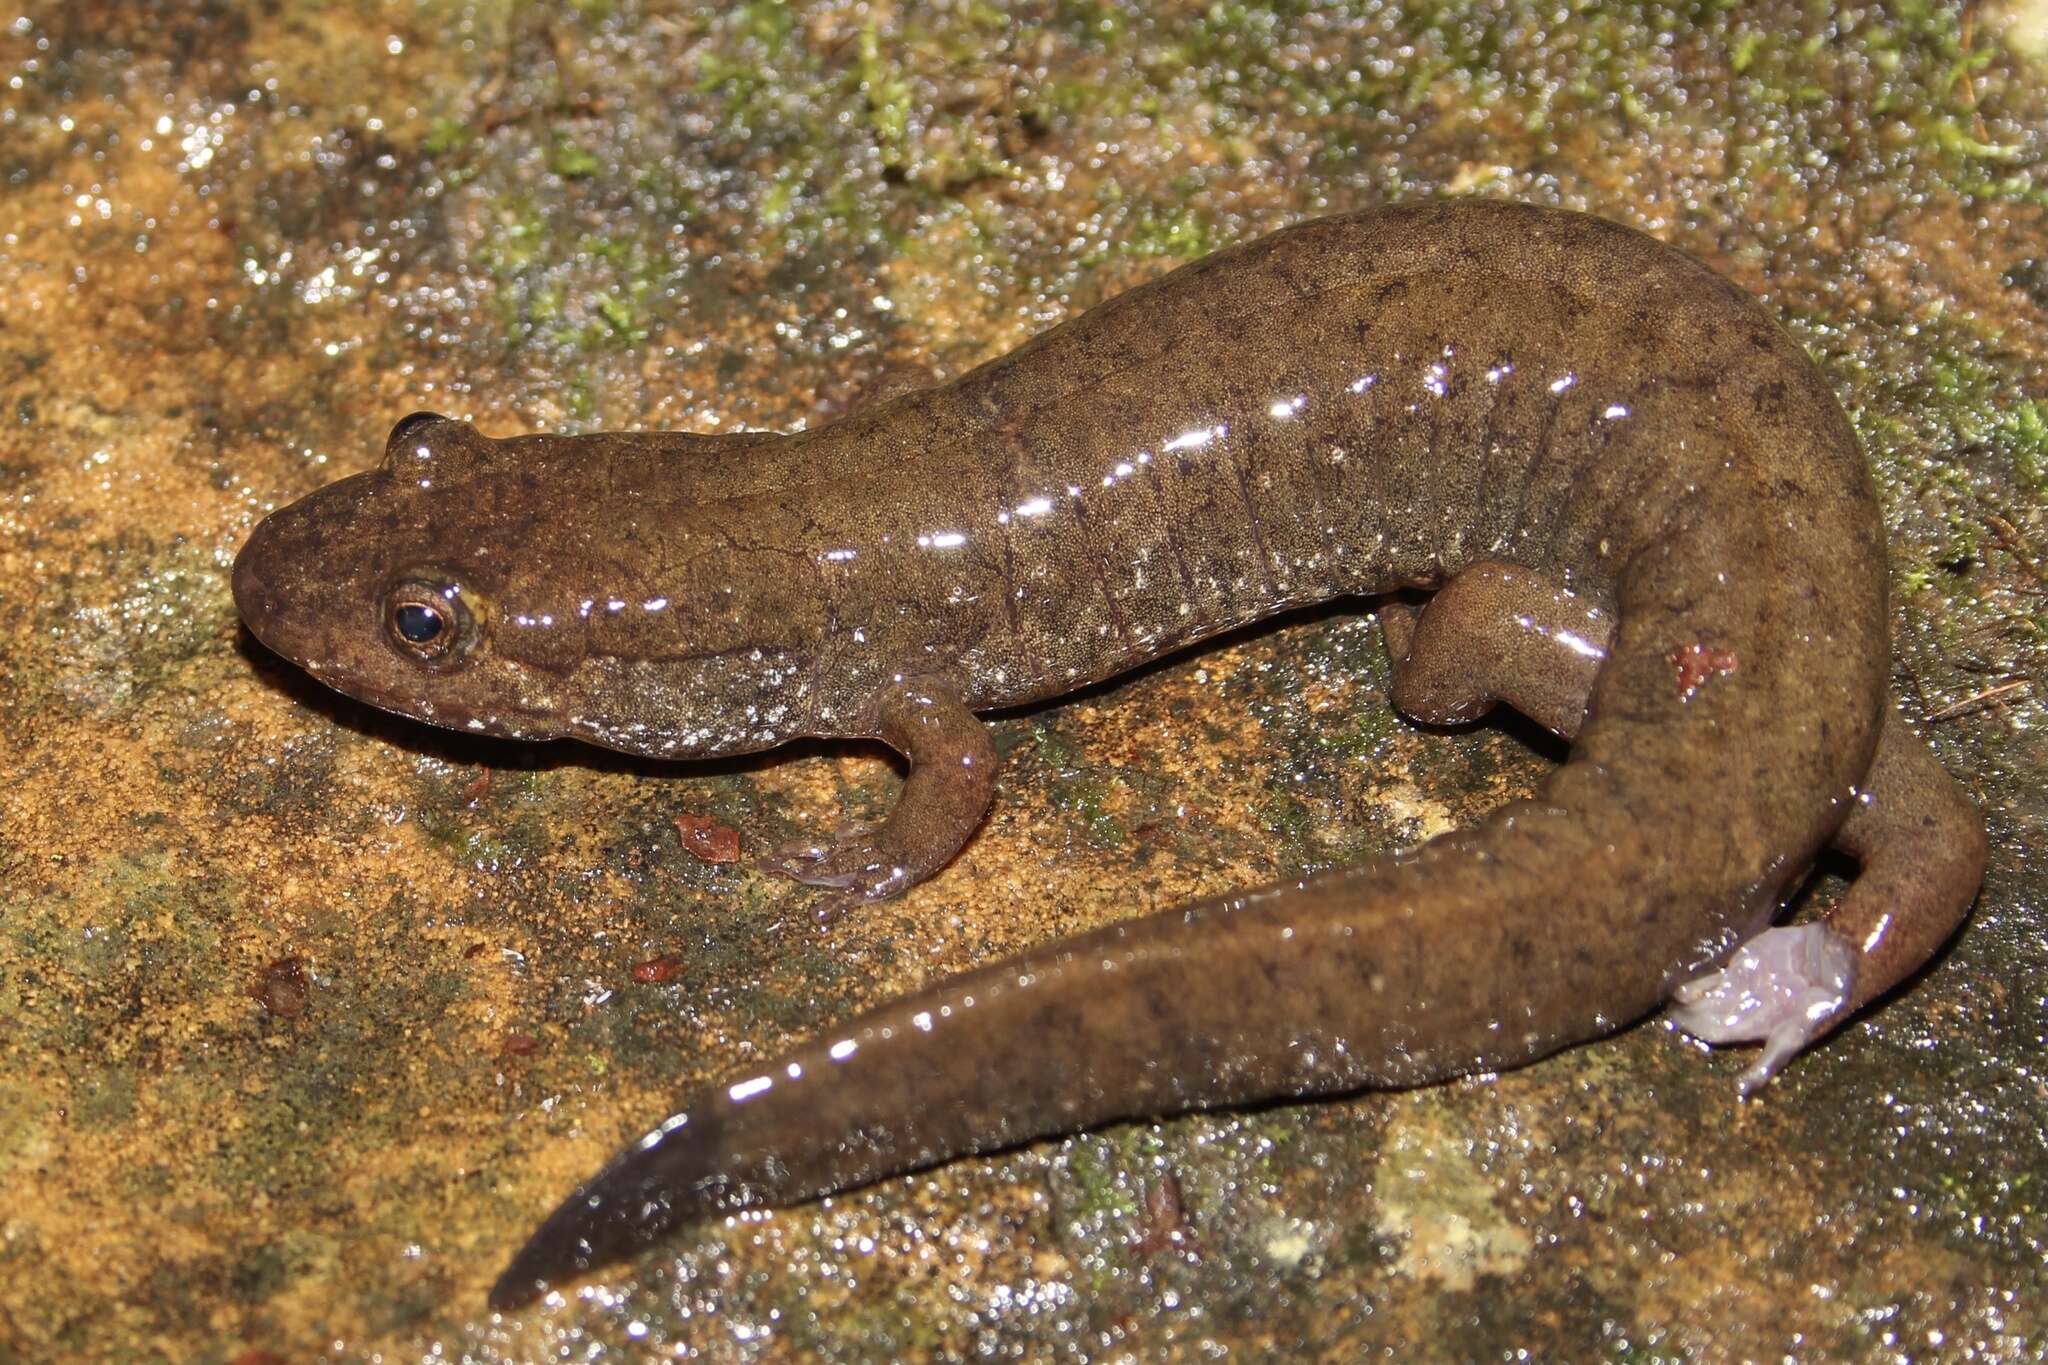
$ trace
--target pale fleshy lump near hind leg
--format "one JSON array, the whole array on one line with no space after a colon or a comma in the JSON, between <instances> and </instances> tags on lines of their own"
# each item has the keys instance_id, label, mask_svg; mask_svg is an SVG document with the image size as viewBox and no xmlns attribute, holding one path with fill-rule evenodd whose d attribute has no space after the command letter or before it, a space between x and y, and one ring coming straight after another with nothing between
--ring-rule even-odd
<instances>
[{"instance_id":1,"label":"pale fleshy lump near hind leg","mask_svg":"<svg viewBox=\"0 0 2048 1365\"><path fill-rule=\"evenodd\" d=\"M1669 1016L1681 1029L1710 1044L1762 1043L1762 1053L1739 1079L1740 1092L1747 1098L1801 1050L1833 1027L1855 988L1856 952L1819 922L1770 928L1745 942L1723 966L1678 986Z\"/></svg>"}]
</instances>

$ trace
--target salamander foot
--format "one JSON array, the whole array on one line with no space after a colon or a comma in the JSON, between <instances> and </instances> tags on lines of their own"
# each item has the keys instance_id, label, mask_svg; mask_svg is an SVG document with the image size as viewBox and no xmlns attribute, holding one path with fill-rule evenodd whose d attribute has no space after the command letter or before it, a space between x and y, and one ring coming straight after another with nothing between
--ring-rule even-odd
<instances>
[{"instance_id":1,"label":"salamander foot","mask_svg":"<svg viewBox=\"0 0 2048 1365\"><path fill-rule=\"evenodd\" d=\"M842 825L829 843L804 838L786 843L760 859L757 866L764 872L784 876L803 884L831 888L839 893L822 899L811 911L815 923L829 924L852 906L892 896L912 883L911 870L880 836L882 826Z\"/></svg>"}]
</instances>

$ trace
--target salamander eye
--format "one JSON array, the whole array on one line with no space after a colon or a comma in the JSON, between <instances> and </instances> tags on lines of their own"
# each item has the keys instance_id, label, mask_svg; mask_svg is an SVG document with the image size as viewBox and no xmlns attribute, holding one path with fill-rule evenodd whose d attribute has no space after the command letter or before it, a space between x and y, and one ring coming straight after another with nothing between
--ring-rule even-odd
<instances>
[{"instance_id":1,"label":"salamander eye","mask_svg":"<svg viewBox=\"0 0 2048 1365\"><path fill-rule=\"evenodd\" d=\"M448 626L442 613L435 607L413 603L402 603L396 608L393 618L394 627L403 640L417 646L429 646Z\"/></svg>"},{"instance_id":2,"label":"salamander eye","mask_svg":"<svg viewBox=\"0 0 2048 1365\"><path fill-rule=\"evenodd\" d=\"M387 636L397 651L416 662L443 667L457 664L475 645L477 632L474 618L460 585L452 581L408 577L391 588L385 597L384 614Z\"/></svg>"}]
</instances>

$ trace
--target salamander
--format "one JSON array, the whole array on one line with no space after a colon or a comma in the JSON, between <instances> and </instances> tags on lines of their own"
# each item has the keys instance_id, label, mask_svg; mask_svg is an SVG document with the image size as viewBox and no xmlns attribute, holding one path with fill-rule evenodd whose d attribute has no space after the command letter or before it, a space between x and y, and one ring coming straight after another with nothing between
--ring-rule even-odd
<instances>
[{"instance_id":1,"label":"salamander","mask_svg":"<svg viewBox=\"0 0 2048 1365\"><path fill-rule=\"evenodd\" d=\"M990 806L997 763L979 712L1055 697L1235 627L1312 602L1410 592L1381 606L1396 707L1426 722L1461 722L1504 702L1570 739L1569 755L1531 797L1402 854L1129 920L937 982L690 1099L565 1199L516 1256L489 1296L504 1310L696 1219L814 1197L955 1157L1128 1117L1437 1080L1521 1065L1675 1003L1679 1023L1710 1042L1763 1042L1744 1091L1928 960L1968 913L1987 855L1979 813L1889 705L1885 546L1874 488L1851 427L1816 367L1750 296L1691 257L1610 221L1531 206L1455 200L1307 221L1135 287L967 374L797 433L484 436L465 422L419 413L396 424L378 467L318 490L263 520L233 566L234 600L257 639L343 693L440 726L531 741L563 737L674 759L759 751L798 736L880 739L909 759L901 798L882 822L771 854L769 868L827 888L826 917L934 876L968 840ZM1830 845L1854 858L1860 874L1818 920L1771 928L1785 897Z\"/></svg>"}]
</instances>

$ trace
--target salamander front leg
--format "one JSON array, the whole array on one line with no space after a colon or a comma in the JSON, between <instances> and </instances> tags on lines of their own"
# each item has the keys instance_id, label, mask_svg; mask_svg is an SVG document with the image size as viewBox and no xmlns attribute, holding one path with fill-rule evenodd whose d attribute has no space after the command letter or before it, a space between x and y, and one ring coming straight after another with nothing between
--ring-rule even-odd
<instances>
[{"instance_id":1,"label":"salamander front leg","mask_svg":"<svg viewBox=\"0 0 2048 1365\"><path fill-rule=\"evenodd\" d=\"M1710 1043L1761 1042L1765 1049L1739 1082L1745 1097L1770 1078L1786 1061L1919 969L1936 954L1964 919L1981 883L1989 846L1980 815L1921 740L1888 707L1875 758L1857 802L1833 843L1860 862L1859 876L1820 921L1769 929L1747 942L1722 968L1679 987L1672 1016L1681 1027Z\"/></svg>"},{"instance_id":2,"label":"salamander front leg","mask_svg":"<svg viewBox=\"0 0 2048 1365\"><path fill-rule=\"evenodd\" d=\"M1398 604L1385 605L1378 614L1393 666L1390 699L1401 712L1429 724L1454 724L1476 719L1501 701L1568 740L1580 729L1596 673L1607 653L1614 627L1613 616L1529 569L1503 562L1481 562L1461 572L1418 609Z\"/></svg>"},{"instance_id":3,"label":"salamander front leg","mask_svg":"<svg viewBox=\"0 0 2048 1365\"><path fill-rule=\"evenodd\" d=\"M878 826L842 828L830 842L795 841L762 858L760 868L807 884L837 889L811 911L818 923L828 923L851 906L892 896L931 877L965 845L986 814L993 792L997 760L986 727L952 692L919 680L894 684L878 703L878 736L909 759L910 771L895 808Z\"/></svg>"}]
</instances>

